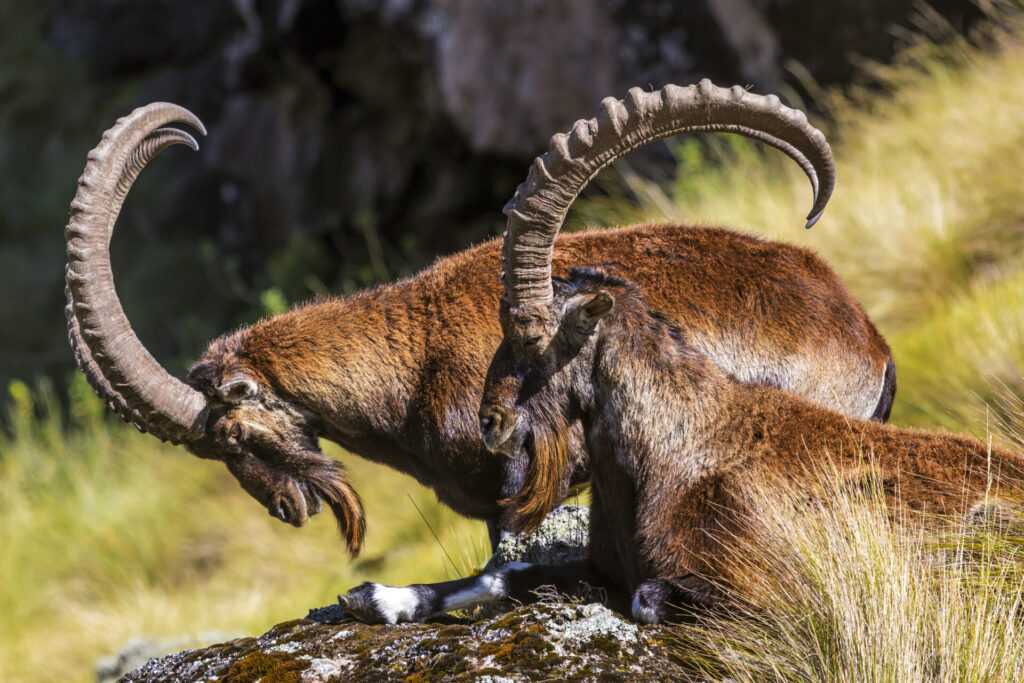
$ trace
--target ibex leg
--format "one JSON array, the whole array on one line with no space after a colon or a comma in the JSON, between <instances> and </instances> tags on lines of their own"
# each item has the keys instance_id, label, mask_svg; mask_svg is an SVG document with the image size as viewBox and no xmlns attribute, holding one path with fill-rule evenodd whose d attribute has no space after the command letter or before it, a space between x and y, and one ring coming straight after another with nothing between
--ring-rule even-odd
<instances>
[{"instance_id":1,"label":"ibex leg","mask_svg":"<svg viewBox=\"0 0 1024 683\"><path fill-rule=\"evenodd\" d=\"M478 605L509 599L524 603L534 602L541 587L552 586L558 593L573 596L592 596L595 590L601 591L616 603L623 604L621 596L610 593L594 575L586 561L579 561L560 566L532 565L527 563L513 562L472 577L432 584L414 584L402 588L367 582L351 590L347 594L339 596L340 605L353 616L367 623L394 623L423 621L433 616Z\"/></svg>"}]
</instances>

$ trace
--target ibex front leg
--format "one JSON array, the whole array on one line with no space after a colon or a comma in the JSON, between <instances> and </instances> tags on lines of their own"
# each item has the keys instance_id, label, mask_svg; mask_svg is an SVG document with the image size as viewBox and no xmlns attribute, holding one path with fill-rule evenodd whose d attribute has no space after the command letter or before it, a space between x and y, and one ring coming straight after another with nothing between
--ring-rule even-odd
<instances>
[{"instance_id":1,"label":"ibex front leg","mask_svg":"<svg viewBox=\"0 0 1024 683\"><path fill-rule=\"evenodd\" d=\"M376 624L382 623L419 622L434 616L457 610L508 599L524 603L537 601L535 590L543 586L553 586L560 593L571 595L585 595L596 587L592 574L586 561L579 561L560 566L536 565L519 562L513 562L472 577L432 584L414 584L402 588L367 582L339 596L339 604L354 617L367 623Z\"/></svg>"}]
</instances>

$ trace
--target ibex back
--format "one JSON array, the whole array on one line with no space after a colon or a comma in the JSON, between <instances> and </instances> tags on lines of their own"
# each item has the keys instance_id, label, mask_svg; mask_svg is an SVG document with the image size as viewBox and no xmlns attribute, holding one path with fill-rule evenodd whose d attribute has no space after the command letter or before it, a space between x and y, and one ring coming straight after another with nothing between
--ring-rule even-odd
<instances>
[{"instance_id":1,"label":"ibex back","mask_svg":"<svg viewBox=\"0 0 1024 683\"><path fill-rule=\"evenodd\" d=\"M173 377L152 358L132 331L114 290L108 246L120 207L135 177L158 152L175 142L198 147L190 134L166 125L181 121L205 133L197 117L175 105L159 103L140 108L117 123L90 154L67 225L67 317L74 356L97 392L121 417L162 439L183 443L195 455L224 461L241 485L275 516L299 527L326 502L334 513L351 552L357 552L363 540L363 511L341 465L321 453L316 439L327 438L357 454L413 475L459 513L487 520L494 536L502 510L498 501L518 493L525 475L525 453L510 458L487 451L480 437L477 414L485 370L499 342L499 245L496 240L441 260L415 277L352 296L313 302L216 339L190 371L187 384ZM550 259L555 273L565 273L569 264L590 264L641 283L651 300L672 319L692 330L695 345L739 380L787 388L853 416L886 419L896 385L888 346L831 270L809 252L720 229L679 226L642 226L567 236L557 242ZM597 120L578 122L572 136L556 136L524 185L541 189L540 205L554 208L559 224L574 196L600 166L653 139L680 132L727 131L751 136L785 151L809 174L815 194L814 221L831 193L834 171L825 138L798 112L781 106L777 100L703 84L699 87L665 89L664 125L647 132L605 125L625 104L609 99ZM588 476L581 430L572 427L564 485ZM597 165L543 163L553 155L565 159L592 130L591 150L604 146Z\"/></svg>"}]
</instances>

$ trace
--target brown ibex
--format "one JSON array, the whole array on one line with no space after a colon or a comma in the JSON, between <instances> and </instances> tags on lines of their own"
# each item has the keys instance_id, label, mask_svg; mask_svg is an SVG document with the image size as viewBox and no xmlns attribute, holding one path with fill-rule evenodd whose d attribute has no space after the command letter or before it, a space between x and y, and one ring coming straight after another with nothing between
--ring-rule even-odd
<instances>
[{"instance_id":1,"label":"brown ibex","mask_svg":"<svg viewBox=\"0 0 1024 683\"><path fill-rule=\"evenodd\" d=\"M649 623L676 616L672 607L715 604L717 586L730 585L742 591L745 575L733 565L735 546L755 539L762 497L750 494L784 484L812 496L828 490L822 472L863 488L865 480L882 493L895 516L905 521L921 518L900 516L898 510L957 517L998 502L1002 493L1024 491L1024 457L965 436L908 429L850 418L774 388L739 384L694 347L687 329L668 320L645 300L641 288L616 277L585 268L571 271L568 280L556 280L553 297L542 303L551 311L552 335L524 346L522 331L510 317L505 318L505 338L489 370L481 416L485 442L494 450L533 438L531 474L522 493L513 500L513 528L530 529L538 525L560 489L568 422L579 419L585 426L585 444L590 457L592 492L589 580L632 593L633 617ZM531 568L530 580L543 582L536 568ZM513 306L534 303L518 299Z\"/></svg>"},{"instance_id":2,"label":"brown ibex","mask_svg":"<svg viewBox=\"0 0 1024 683\"><path fill-rule=\"evenodd\" d=\"M321 453L316 439L324 437L359 455L407 473L434 490L440 500L464 515L487 520L493 541L502 509L498 501L518 493L525 475L526 455L509 458L488 452L480 437L477 413L486 367L499 343L499 243L495 240L444 259L412 278L344 298L320 299L214 340L182 383L159 365L134 334L115 293L108 246L122 202L138 173L159 151L177 142L198 148L187 131L165 127L179 121L205 133L197 117L175 105L156 102L118 121L89 156L67 224L67 317L74 356L99 395L123 418L160 438L184 444L194 455L223 461L245 489L278 518L299 527L325 503L333 510L351 552L360 550L364 528L362 507L340 464ZM895 389L894 368L887 344L831 270L808 251L718 229L649 225L566 236L539 256L561 274L574 262L596 266L641 284L650 299L673 320L693 331L694 343L727 372L743 381L783 387L853 416L886 419ZM705 84L688 88L668 87L657 95L666 103L654 129L614 128L622 112L648 96L634 92L626 103L607 99L597 120L577 122L572 136L555 136L550 153L536 162L526 186L543 181L549 195L537 198L559 221L586 180L625 151L676 133L723 131L747 135L784 151L806 171L816 195L811 222L821 213L834 185L834 170L827 142L800 112L781 106L777 99ZM585 481L587 471L581 430L574 426L565 481ZM587 166L571 161L582 145L596 153Z\"/></svg>"},{"instance_id":3,"label":"brown ibex","mask_svg":"<svg viewBox=\"0 0 1024 683\"><path fill-rule=\"evenodd\" d=\"M338 598L350 613L370 622L420 620L434 614L507 597L529 600L531 589L549 583L571 593L585 585L602 587L618 608L629 606L635 619L651 623L678 616L675 609L718 604L717 586L730 585L742 591L744 577L733 564L735 546L756 537L759 499L749 493L785 483L810 496L821 491L821 472L833 472L853 486L872 485L893 509L953 515L984 512L1007 490L1024 491L1024 457L963 436L899 428L845 416L777 388L740 383L702 350L699 331L658 311L643 286L594 269L571 269L567 279L553 278L550 259L561 216L539 201L535 211L521 219L513 209L504 245L505 270L501 317L504 338L488 370L480 416L483 440L494 453L515 453L526 446L531 459L527 483L510 501L512 528L527 531L536 527L562 494L574 435L569 426L582 423L592 482L589 559L558 568L515 563L470 578L439 584L400 588L367 583ZM635 93L635 106L607 124L626 129L661 106L659 93ZM522 188L512 207L528 205L532 188Z\"/></svg>"}]
</instances>

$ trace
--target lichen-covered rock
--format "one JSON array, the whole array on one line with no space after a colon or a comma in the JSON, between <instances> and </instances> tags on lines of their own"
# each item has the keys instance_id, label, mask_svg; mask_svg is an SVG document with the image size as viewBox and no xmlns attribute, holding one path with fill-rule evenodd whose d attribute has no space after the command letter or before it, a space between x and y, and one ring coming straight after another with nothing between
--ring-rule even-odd
<instances>
[{"instance_id":1,"label":"lichen-covered rock","mask_svg":"<svg viewBox=\"0 0 1024 683\"><path fill-rule=\"evenodd\" d=\"M345 680L362 681L484 681L579 680L626 681L687 680L686 672L673 662L661 628L634 625L599 604L533 604L485 620L391 626L368 625L356 622L326 623L305 619L280 624L258 638L243 638L154 660L125 677L124 681L202 681L206 680L284 682Z\"/></svg>"},{"instance_id":2,"label":"lichen-covered rock","mask_svg":"<svg viewBox=\"0 0 1024 683\"><path fill-rule=\"evenodd\" d=\"M536 564L561 565L586 558L589 541L589 508L577 505L563 505L550 513L537 530L529 534L510 535L502 539L494 554L484 569L493 569L510 562L525 562Z\"/></svg>"},{"instance_id":3,"label":"lichen-covered rock","mask_svg":"<svg viewBox=\"0 0 1024 683\"><path fill-rule=\"evenodd\" d=\"M155 657L159 657L179 651L185 648L194 647L234 637L236 635L216 632L168 639L150 639L136 638L124 644L118 652L97 661L94 669L96 683L111 683Z\"/></svg>"}]
</instances>

